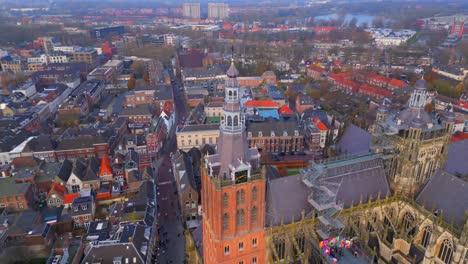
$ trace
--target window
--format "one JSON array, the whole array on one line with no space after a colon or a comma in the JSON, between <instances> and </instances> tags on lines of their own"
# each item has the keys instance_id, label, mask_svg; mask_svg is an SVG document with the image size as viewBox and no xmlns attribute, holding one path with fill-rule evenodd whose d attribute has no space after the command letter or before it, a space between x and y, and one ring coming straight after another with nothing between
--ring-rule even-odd
<instances>
[{"instance_id":1,"label":"window","mask_svg":"<svg viewBox=\"0 0 468 264\"><path fill-rule=\"evenodd\" d=\"M228 195L229 194L225 193L223 195L223 207L226 208L228 207Z\"/></svg>"},{"instance_id":2,"label":"window","mask_svg":"<svg viewBox=\"0 0 468 264\"><path fill-rule=\"evenodd\" d=\"M252 246L255 247L257 246L257 240L258 239L254 238L252 240Z\"/></svg>"},{"instance_id":3,"label":"window","mask_svg":"<svg viewBox=\"0 0 468 264\"><path fill-rule=\"evenodd\" d=\"M252 190L252 201L255 201L253 202L257 201L258 190L257 189L255 185Z\"/></svg>"},{"instance_id":4,"label":"window","mask_svg":"<svg viewBox=\"0 0 468 264\"><path fill-rule=\"evenodd\" d=\"M421 241L421 245L425 248L427 248L428 245L431 237L432 232L432 228L430 226L426 226L423 231L423 235Z\"/></svg>"},{"instance_id":5,"label":"window","mask_svg":"<svg viewBox=\"0 0 468 264\"><path fill-rule=\"evenodd\" d=\"M88 221L89 218L88 215L86 215L83 217L85 221Z\"/></svg>"},{"instance_id":6,"label":"window","mask_svg":"<svg viewBox=\"0 0 468 264\"><path fill-rule=\"evenodd\" d=\"M82 209L83 211L87 210L87 205L82 205Z\"/></svg>"},{"instance_id":7,"label":"window","mask_svg":"<svg viewBox=\"0 0 468 264\"><path fill-rule=\"evenodd\" d=\"M257 264L257 259L258 258L254 257L252 259L252 264Z\"/></svg>"},{"instance_id":8,"label":"window","mask_svg":"<svg viewBox=\"0 0 468 264\"><path fill-rule=\"evenodd\" d=\"M236 194L236 199L237 205L241 205L244 204L245 197L245 193L244 190L240 189L242 190L238 190Z\"/></svg>"},{"instance_id":9,"label":"window","mask_svg":"<svg viewBox=\"0 0 468 264\"><path fill-rule=\"evenodd\" d=\"M192 199L192 193L190 191L188 194L188 198L191 199Z\"/></svg>"},{"instance_id":10,"label":"window","mask_svg":"<svg viewBox=\"0 0 468 264\"><path fill-rule=\"evenodd\" d=\"M190 208L190 203L188 202L185 203L186 207L186 208Z\"/></svg>"},{"instance_id":11,"label":"window","mask_svg":"<svg viewBox=\"0 0 468 264\"><path fill-rule=\"evenodd\" d=\"M251 223L253 224L257 222L257 208L254 206L251 211Z\"/></svg>"},{"instance_id":12,"label":"window","mask_svg":"<svg viewBox=\"0 0 468 264\"><path fill-rule=\"evenodd\" d=\"M283 241L275 243L275 249L279 258L279 260L283 260L285 257L285 243L286 242Z\"/></svg>"},{"instance_id":13,"label":"window","mask_svg":"<svg viewBox=\"0 0 468 264\"><path fill-rule=\"evenodd\" d=\"M244 249L244 243L242 242L240 242L238 246L239 247L239 251L243 251Z\"/></svg>"},{"instance_id":14,"label":"window","mask_svg":"<svg viewBox=\"0 0 468 264\"><path fill-rule=\"evenodd\" d=\"M367 227L367 231L369 232L373 232L374 230L373 226L377 219L377 217L375 213L374 213L368 221Z\"/></svg>"},{"instance_id":15,"label":"window","mask_svg":"<svg viewBox=\"0 0 468 264\"><path fill-rule=\"evenodd\" d=\"M453 245L451 241L449 239L445 239L442 243L439 251L438 258L447 264L451 262L452 257L453 253Z\"/></svg>"},{"instance_id":16,"label":"window","mask_svg":"<svg viewBox=\"0 0 468 264\"><path fill-rule=\"evenodd\" d=\"M226 212L223 216L223 226L222 224L223 230L228 230L229 226L229 216Z\"/></svg>"},{"instance_id":17,"label":"window","mask_svg":"<svg viewBox=\"0 0 468 264\"><path fill-rule=\"evenodd\" d=\"M408 232L408 235L410 235L414 234L414 228L415 227L411 228L413 224L414 220L414 218L411 213L407 212L404 215L402 225L403 229Z\"/></svg>"},{"instance_id":18,"label":"window","mask_svg":"<svg viewBox=\"0 0 468 264\"><path fill-rule=\"evenodd\" d=\"M224 253L225 255L229 255L230 254L230 250L229 246L225 246L224 249Z\"/></svg>"},{"instance_id":19,"label":"window","mask_svg":"<svg viewBox=\"0 0 468 264\"><path fill-rule=\"evenodd\" d=\"M72 192L74 193L78 193L80 190L80 186L78 185L72 185Z\"/></svg>"},{"instance_id":20,"label":"window","mask_svg":"<svg viewBox=\"0 0 468 264\"><path fill-rule=\"evenodd\" d=\"M133 257L133 263L136 263L137 262L137 258L135 257Z\"/></svg>"},{"instance_id":21,"label":"window","mask_svg":"<svg viewBox=\"0 0 468 264\"><path fill-rule=\"evenodd\" d=\"M303 236L301 236L296 239L298 245L301 252L302 253L304 253L305 245L305 237Z\"/></svg>"},{"instance_id":22,"label":"window","mask_svg":"<svg viewBox=\"0 0 468 264\"><path fill-rule=\"evenodd\" d=\"M23 209L24 207L23 203L18 203L18 208Z\"/></svg>"},{"instance_id":23,"label":"window","mask_svg":"<svg viewBox=\"0 0 468 264\"><path fill-rule=\"evenodd\" d=\"M242 210L237 210L236 215L236 225L239 226L243 226L245 223L245 215L244 210L240 209Z\"/></svg>"}]
</instances>

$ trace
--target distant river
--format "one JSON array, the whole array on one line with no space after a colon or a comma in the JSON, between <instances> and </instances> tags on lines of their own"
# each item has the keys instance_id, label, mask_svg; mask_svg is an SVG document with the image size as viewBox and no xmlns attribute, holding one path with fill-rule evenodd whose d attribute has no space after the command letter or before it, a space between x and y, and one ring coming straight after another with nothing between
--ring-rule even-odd
<instances>
[{"instance_id":1,"label":"distant river","mask_svg":"<svg viewBox=\"0 0 468 264\"><path fill-rule=\"evenodd\" d=\"M351 19L356 18L357 20L357 24L358 26L363 23L367 23L371 28L372 24L372 21L378 17L373 15L359 14L347 14L345 15L344 16L344 20L343 25L347 25L350 21ZM339 18L339 15L335 13L331 14L330 14L318 16L315 17L315 21L320 20L334 20ZM390 20L385 18L385 22L390 22Z\"/></svg>"}]
</instances>

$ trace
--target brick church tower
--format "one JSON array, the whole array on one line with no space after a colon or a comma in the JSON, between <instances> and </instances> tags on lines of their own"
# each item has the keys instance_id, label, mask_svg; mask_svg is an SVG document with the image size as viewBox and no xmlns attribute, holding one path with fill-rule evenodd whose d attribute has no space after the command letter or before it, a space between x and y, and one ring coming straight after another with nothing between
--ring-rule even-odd
<instances>
[{"instance_id":1,"label":"brick church tower","mask_svg":"<svg viewBox=\"0 0 468 264\"><path fill-rule=\"evenodd\" d=\"M259 154L257 149L249 149L247 144L245 128L245 120L241 108L239 97L238 71L232 61L227 73L227 78L225 88L224 117L221 122L219 139L217 149L217 154L205 156L202 172L202 191L203 231L203 256L205 264L233 263L238 264L265 263L266 253L264 229L265 223L265 188L266 184L264 174L260 173L259 166Z\"/></svg>"}]
</instances>

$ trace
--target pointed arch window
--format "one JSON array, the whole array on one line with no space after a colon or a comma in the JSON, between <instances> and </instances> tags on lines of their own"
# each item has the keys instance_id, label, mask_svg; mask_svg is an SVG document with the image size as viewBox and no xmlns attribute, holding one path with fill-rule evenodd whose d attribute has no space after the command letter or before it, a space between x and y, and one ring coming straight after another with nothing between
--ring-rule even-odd
<instances>
[{"instance_id":1,"label":"pointed arch window","mask_svg":"<svg viewBox=\"0 0 468 264\"><path fill-rule=\"evenodd\" d=\"M376 213L373 213L369 220L368 221L367 230L368 232L372 232L374 231L374 227L373 226L377 219L377 217Z\"/></svg>"},{"instance_id":2,"label":"pointed arch window","mask_svg":"<svg viewBox=\"0 0 468 264\"><path fill-rule=\"evenodd\" d=\"M432 228L430 226L426 226L423 231L421 242L421 244L425 249L428 246L431 238L432 232Z\"/></svg>"},{"instance_id":3,"label":"pointed arch window","mask_svg":"<svg viewBox=\"0 0 468 264\"><path fill-rule=\"evenodd\" d=\"M228 95L231 96L232 96L232 92L233 91L229 90Z\"/></svg>"},{"instance_id":4,"label":"pointed arch window","mask_svg":"<svg viewBox=\"0 0 468 264\"><path fill-rule=\"evenodd\" d=\"M408 236L413 236L415 232L415 227L413 226L414 220L415 220L413 215L409 212L406 212L404 215L402 225L403 230L406 231Z\"/></svg>"},{"instance_id":5,"label":"pointed arch window","mask_svg":"<svg viewBox=\"0 0 468 264\"><path fill-rule=\"evenodd\" d=\"M448 239L444 239L442 243L438 254L438 258L447 264L451 262L452 257L453 253L453 246L452 242Z\"/></svg>"},{"instance_id":6,"label":"pointed arch window","mask_svg":"<svg viewBox=\"0 0 468 264\"><path fill-rule=\"evenodd\" d=\"M228 126L232 126L232 117L230 116L228 116L227 121L228 121L227 124Z\"/></svg>"}]
</instances>

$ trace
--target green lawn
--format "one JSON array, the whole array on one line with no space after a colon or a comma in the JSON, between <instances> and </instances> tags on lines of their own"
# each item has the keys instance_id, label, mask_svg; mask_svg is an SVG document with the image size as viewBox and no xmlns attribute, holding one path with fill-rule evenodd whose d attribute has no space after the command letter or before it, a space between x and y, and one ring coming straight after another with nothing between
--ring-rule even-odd
<instances>
[{"instance_id":1,"label":"green lawn","mask_svg":"<svg viewBox=\"0 0 468 264\"><path fill-rule=\"evenodd\" d=\"M207 117L206 119L206 123L209 124L216 123L220 123L221 119L221 117Z\"/></svg>"}]
</instances>

